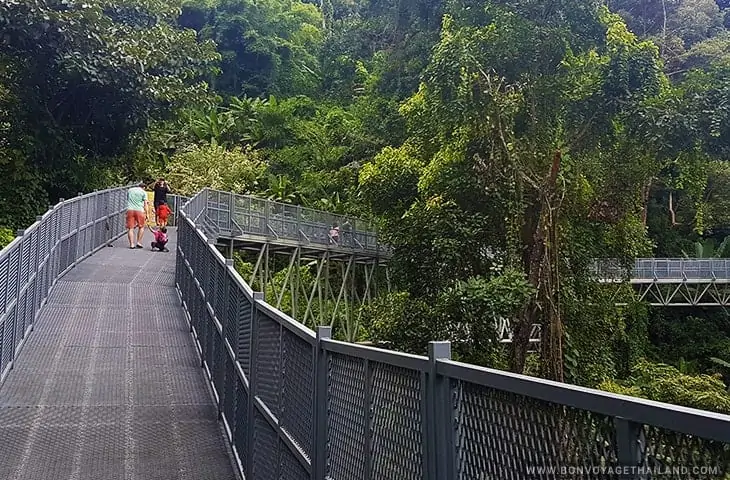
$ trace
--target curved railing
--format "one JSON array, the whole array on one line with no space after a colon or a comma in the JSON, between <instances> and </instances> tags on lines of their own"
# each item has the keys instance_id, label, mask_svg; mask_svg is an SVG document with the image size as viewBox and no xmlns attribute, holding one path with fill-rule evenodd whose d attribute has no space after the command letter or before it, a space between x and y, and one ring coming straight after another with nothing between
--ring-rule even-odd
<instances>
[{"instance_id":1,"label":"curved railing","mask_svg":"<svg viewBox=\"0 0 730 480\"><path fill-rule=\"evenodd\" d=\"M96 192L61 201L41 216L28 228L17 232L17 237L0 252L0 385L4 381L33 326L39 310L45 303L58 279L79 262L124 232L123 216L126 208L126 186Z\"/></svg>"},{"instance_id":2,"label":"curved railing","mask_svg":"<svg viewBox=\"0 0 730 480\"><path fill-rule=\"evenodd\" d=\"M371 255L390 255L391 248L378 242L377 228L369 221L352 216L338 215L327 212L250 196L208 189L204 189L200 194L205 197L206 209L197 224L210 233L214 232L218 237L232 237L247 236L262 237L270 240L291 241L297 244L365 252ZM335 241L330 235L330 229L336 225L340 228L339 238Z\"/></svg>"},{"instance_id":3,"label":"curved railing","mask_svg":"<svg viewBox=\"0 0 730 480\"><path fill-rule=\"evenodd\" d=\"M180 212L177 254L176 283L236 460L245 478L266 479L368 480L372 479L441 480L491 478L640 478L677 471L666 478L725 478L730 472L730 416L628 397L451 361L449 342L430 342L428 358L333 341L329 327L320 327L316 333L264 302L263 296L250 288L214 245L214 232L208 237L204 224L211 216L207 194L202 193L190 199Z\"/></svg>"}]
</instances>

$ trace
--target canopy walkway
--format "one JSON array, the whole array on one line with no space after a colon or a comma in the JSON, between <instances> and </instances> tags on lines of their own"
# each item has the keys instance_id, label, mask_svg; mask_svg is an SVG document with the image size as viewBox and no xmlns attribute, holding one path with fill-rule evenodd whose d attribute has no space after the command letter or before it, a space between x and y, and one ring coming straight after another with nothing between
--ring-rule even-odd
<instances>
[{"instance_id":1,"label":"canopy walkway","mask_svg":"<svg viewBox=\"0 0 730 480\"><path fill-rule=\"evenodd\" d=\"M121 240L126 191L120 188L89 194L56 205L0 254L0 479L27 480L91 479L296 480L611 478L726 478L730 471L730 416L642 400L473 366L451 360L449 342L430 342L427 356L410 355L333 340L330 327L310 329L267 302L235 270L225 248L253 246L256 234L220 206L220 194L205 190L175 208L177 229L170 254L128 249ZM327 230L329 221L305 227L276 229L258 240L274 247L299 241L294 247L359 258L387 259L388 252L353 229L352 243L329 244L312 232Z\"/></svg>"},{"instance_id":2,"label":"canopy walkway","mask_svg":"<svg viewBox=\"0 0 730 480\"><path fill-rule=\"evenodd\" d=\"M730 307L730 259L692 259L647 258L636 260L631 269L621 265L616 261L602 261L596 265L596 274L602 283L623 283L632 285L638 292L639 300L647 302L654 306L681 307Z\"/></svg>"}]
</instances>

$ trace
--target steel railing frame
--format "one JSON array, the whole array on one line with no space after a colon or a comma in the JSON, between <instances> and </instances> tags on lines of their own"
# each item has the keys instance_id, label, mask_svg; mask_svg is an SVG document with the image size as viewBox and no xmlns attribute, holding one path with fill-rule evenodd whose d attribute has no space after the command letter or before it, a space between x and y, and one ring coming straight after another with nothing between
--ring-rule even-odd
<instances>
[{"instance_id":1,"label":"steel railing frame","mask_svg":"<svg viewBox=\"0 0 730 480\"><path fill-rule=\"evenodd\" d=\"M118 187L77 196L71 199L61 199L26 229L18 231L15 239L0 252L0 385L4 382L35 324L38 314L59 280L79 263L120 236L125 232L123 215L126 210L128 187Z\"/></svg>"},{"instance_id":2,"label":"steel railing frame","mask_svg":"<svg viewBox=\"0 0 730 480\"><path fill-rule=\"evenodd\" d=\"M677 442L674 461L694 458L695 450L717 459L723 474L730 473L730 416L498 371L452 361L449 342L430 342L428 358L332 340L330 327L319 327L315 333L266 303L260 293L254 292L216 248L214 234L195 222L207 218L208 194L205 190L189 200L181 210L177 251L176 285L238 467L245 478L324 479L372 479L391 478L441 480L461 478L529 478L526 464L541 461L546 467L562 467L579 452L594 452L584 462L605 461L609 465L646 468L668 461L656 452ZM622 478L637 479L645 475L639 470L624 471Z\"/></svg>"}]
</instances>

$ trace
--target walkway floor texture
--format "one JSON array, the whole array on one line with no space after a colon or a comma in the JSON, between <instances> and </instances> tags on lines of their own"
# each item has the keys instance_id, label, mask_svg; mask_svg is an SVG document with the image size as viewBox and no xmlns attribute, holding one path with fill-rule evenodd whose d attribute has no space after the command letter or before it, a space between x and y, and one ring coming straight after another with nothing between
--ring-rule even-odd
<instances>
[{"instance_id":1,"label":"walkway floor texture","mask_svg":"<svg viewBox=\"0 0 730 480\"><path fill-rule=\"evenodd\" d=\"M174 286L174 235L169 253L152 253L148 247L151 236L148 232L145 250L130 250L123 239L85 260L59 281L16 364L0 391L0 480L231 480L236 478L203 373Z\"/></svg>"}]
</instances>

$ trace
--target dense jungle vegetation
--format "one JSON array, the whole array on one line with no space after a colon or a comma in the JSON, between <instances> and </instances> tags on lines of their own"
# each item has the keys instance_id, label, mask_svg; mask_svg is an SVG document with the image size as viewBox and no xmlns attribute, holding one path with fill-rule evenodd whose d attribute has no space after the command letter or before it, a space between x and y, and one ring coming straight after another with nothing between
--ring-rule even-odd
<instances>
[{"instance_id":1,"label":"dense jungle vegetation","mask_svg":"<svg viewBox=\"0 0 730 480\"><path fill-rule=\"evenodd\" d=\"M428 339L452 339L454 356L465 361L685 405L730 413L730 318L725 310L653 309L597 284L589 267L593 258L621 258L628 265L636 256L730 256L723 242L730 226L730 1L716 0L316 0L3 0L0 4L0 219L3 243L59 197L164 174L176 191L185 194L209 186L378 220L384 239L397 249L390 268L395 289L365 309L353 336L422 354ZM508 348L496 342L492 319L497 315L514 319L515 340ZM543 324L541 352L527 352L530 324Z\"/></svg>"}]
</instances>

